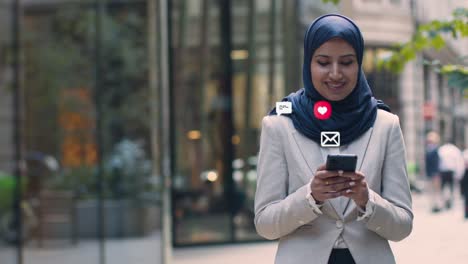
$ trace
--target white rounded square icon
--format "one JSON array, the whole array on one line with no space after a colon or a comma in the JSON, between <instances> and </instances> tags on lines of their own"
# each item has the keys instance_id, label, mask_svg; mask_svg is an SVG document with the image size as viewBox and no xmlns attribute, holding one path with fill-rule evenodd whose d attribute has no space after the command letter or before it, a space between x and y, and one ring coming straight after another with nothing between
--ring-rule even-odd
<instances>
[{"instance_id":1,"label":"white rounded square icon","mask_svg":"<svg viewBox=\"0 0 468 264\"><path fill-rule=\"evenodd\" d=\"M340 147L340 133L335 131L324 131L326 132L321 132L321 146L324 147Z\"/></svg>"},{"instance_id":2,"label":"white rounded square icon","mask_svg":"<svg viewBox=\"0 0 468 264\"><path fill-rule=\"evenodd\" d=\"M276 111L277 115L286 114L291 114L292 112L292 103L290 102L276 102Z\"/></svg>"}]
</instances>

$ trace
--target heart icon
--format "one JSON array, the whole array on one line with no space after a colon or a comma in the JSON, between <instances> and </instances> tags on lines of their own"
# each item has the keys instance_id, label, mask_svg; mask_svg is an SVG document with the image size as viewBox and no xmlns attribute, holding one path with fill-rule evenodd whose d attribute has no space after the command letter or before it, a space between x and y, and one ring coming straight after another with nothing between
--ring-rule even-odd
<instances>
[{"instance_id":1,"label":"heart icon","mask_svg":"<svg viewBox=\"0 0 468 264\"><path fill-rule=\"evenodd\" d=\"M314 115L317 119L321 120L325 120L330 118L332 114L332 110L331 105L329 102L325 101L319 101L314 104Z\"/></svg>"},{"instance_id":2,"label":"heart icon","mask_svg":"<svg viewBox=\"0 0 468 264\"><path fill-rule=\"evenodd\" d=\"M323 115L328 111L327 107L323 106L319 107L318 108L318 112L322 115Z\"/></svg>"}]
</instances>

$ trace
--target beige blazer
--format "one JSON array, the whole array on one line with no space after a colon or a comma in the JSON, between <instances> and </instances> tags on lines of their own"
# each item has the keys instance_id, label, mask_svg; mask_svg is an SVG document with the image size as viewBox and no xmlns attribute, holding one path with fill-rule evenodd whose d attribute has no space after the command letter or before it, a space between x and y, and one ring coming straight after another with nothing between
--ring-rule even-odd
<instances>
[{"instance_id":1,"label":"beige blazer","mask_svg":"<svg viewBox=\"0 0 468 264\"><path fill-rule=\"evenodd\" d=\"M280 264L288 264L327 263L332 249L337 239L341 234L357 264L396 263L388 241L399 241L411 234L413 221L412 202L406 168L405 148L398 117L383 110L379 110L373 127L349 145L342 153L358 154L357 168L364 173L373 199L373 213L365 220L357 221L358 211L354 202L350 200L344 211L336 201L327 200L321 210L324 214L315 214L307 199L307 186L318 166L325 163L318 144L304 136L295 129L290 118L279 116L267 116L263 118L258 166L258 175L255 202L255 224L258 234L270 240L279 239L275 263Z\"/></svg>"}]
</instances>

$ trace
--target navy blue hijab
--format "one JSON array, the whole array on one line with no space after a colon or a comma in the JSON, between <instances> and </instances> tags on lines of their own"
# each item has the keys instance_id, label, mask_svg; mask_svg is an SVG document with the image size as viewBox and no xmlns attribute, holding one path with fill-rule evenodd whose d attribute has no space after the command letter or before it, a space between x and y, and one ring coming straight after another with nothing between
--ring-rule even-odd
<instances>
[{"instance_id":1,"label":"navy blue hijab","mask_svg":"<svg viewBox=\"0 0 468 264\"><path fill-rule=\"evenodd\" d=\"M296 129L302 134L320 144L320 133L323 131L340 131L341 145L346 145L358 138L370 128L374 124L377 114L377 107L389 111L391 110L382 102L374 98L361 67L362 63L364 48L364 43L363 38L359 29L352 20L344 16L335 14L329 14L317 18L310 26L305 35L304 46L303 78L304 88L283 98L282 101L288 101L292 103L293 114L284 115L291 118ZM354 49L356 53L359 66L358 80L355 88L347 97L340 101L330 101L319 94L313 85L311 78L310 64L314 51L324 43L329 40L336 37L341 38L350 44ZM330 118L326 120L320 120L315 117L313 112L314 104L319 101L326 101L330 103L332 108L332 114ZM277 113L275 108L268 114L273 115Z\"/></svg>"}]
</instances>

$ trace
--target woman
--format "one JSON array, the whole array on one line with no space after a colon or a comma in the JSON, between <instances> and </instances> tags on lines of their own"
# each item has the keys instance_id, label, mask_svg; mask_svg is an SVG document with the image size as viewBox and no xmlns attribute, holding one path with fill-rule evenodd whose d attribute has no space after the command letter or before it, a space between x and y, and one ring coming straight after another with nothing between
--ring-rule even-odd
<instances>
[{"instance_id":1,"label":"woman","mask_svg":"<svg viewBox=\"0 0 468 264\"><path fill-rule=\"evenodd\" d=\"M258 166L258 177L255 204L255 223L258 234L268 239L280 239L275 263L284 264L327 263L396 263L387 240L399 241L411 234L413 217L411 197L406 169L405 149L398 117L382 109L389 110L384 104L374 99L361 68L364 45L360 30L350 19L340 15L331 14L320 17L313 22L305 35L303 73L304 88L282 99L292 103L292 113L285 116L276 115L275 109L263 119ZM355 172L328 171L324 165L327 154L357 154L357 166ZM340 147L332 148L321 147L320 134L325 131L340 132ZM317 105L327 106L327 111L313 111ZM320 114L331 111L329 118L321 118Z\"/></svg>"},{"instance_id":2,"label":"woman","mask_svg":"<svg viewBox=\"0 0 468 264\"><path fill-rule=\"evenodd\" d=\"M426 175L430 182L429 195L433 213L437 213L441 211L441 208L439 204L441 199L441 190L440 163L440 158L438 153L440 141L440 137L439 134L433 131L429 131L426 136L426 146L425 159Z\"/></svg>"}]
</instances>

